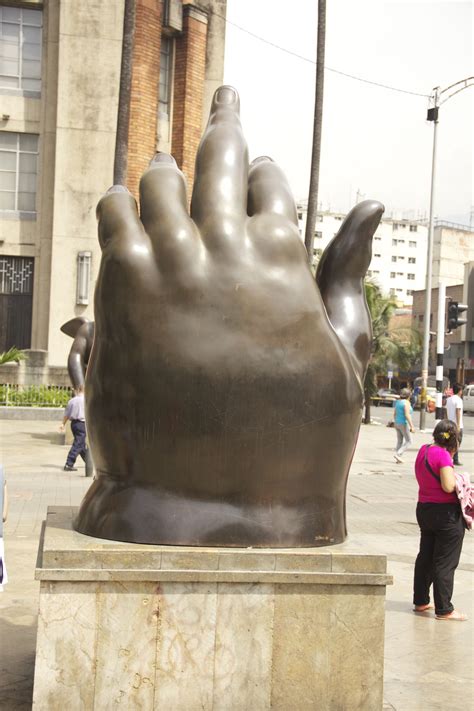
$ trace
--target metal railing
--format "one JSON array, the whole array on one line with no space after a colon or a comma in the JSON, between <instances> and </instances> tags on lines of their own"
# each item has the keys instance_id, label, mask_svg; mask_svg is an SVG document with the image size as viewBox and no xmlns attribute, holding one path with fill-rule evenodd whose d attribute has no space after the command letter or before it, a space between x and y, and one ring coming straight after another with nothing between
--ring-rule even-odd
<instances>
[{"instance_id":1,"label":"metal railing","mask_svg":"<svg viewBox=\"0 0 474 711\"><path fill-rule=\"evenodd\" d=\"M61 408L65 407L68 401L73 395L72 389L66 386L32 385L2 384L0 387L0 406L13 407L54 407Z\"/></svg>"}]
</instances>

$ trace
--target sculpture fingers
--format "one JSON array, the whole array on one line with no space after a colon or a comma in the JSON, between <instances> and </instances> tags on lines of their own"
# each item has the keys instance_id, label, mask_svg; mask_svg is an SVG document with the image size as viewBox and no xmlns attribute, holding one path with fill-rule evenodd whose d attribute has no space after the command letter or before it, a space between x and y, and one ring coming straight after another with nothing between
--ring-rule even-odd
<instances>
[{"instance_id":1,"label":"sculpture fingers","mask_svg":"<svg viewBox=\"0 0 474 711\"><path fill-rule=\"evenodd\" d=\"M113 186L100 201L97 207L99 242L102 248L102 258L95 293L96 336L104 335L104 328L114 332L117 320L123 324L126 316L133 322L133 313L140 308L141 302L149 301L159 277L153 250L150 240L139 218L135 200L124 186Z\"/></svg>"},{"instance_id":2,"label":"sculpture fingers","mask_svg":"<svg viewBox=\"0 0 474 711\"><path fill-rule=\"evenodd\" d=\"M218 234L217 246L239 240L240 247L241 230L235 228L240 228L246 215L248 168L248 152L240 121L240 103L237 91L229 86L222 86L216 92L213 99L209 121L198 150L194 186L191 205L191 216L203 233L203 239L213 239Z\"/></svg>"},{"instance_id":3,"label":"sculpture fingers","mask_svg":"<svg viewBox=\"0 0 474 711\"><path fill-rule=\"evenodd\" d=\"M294 261L295 259L306 260L306 252L299 237L296 205L288 181L279 166L268 157L263 156L256 159L251 163L249 171L247 211L250 218L249 223L249 229L253 237L253 242L259 251L274 263L278 260L283 262Z\"/></svg>"},{"instance_id":4,"label":"sculpture fingers","mask_svg":"<svg viewBox=\"0 0 474 711\"><path fill-rule=\"evenodd\" d=\"M366 200L353 208L346 218L337 234L325 250L318 265L316 278L330 321L350 356L357 374L363 382L370 355L372 334L370 316L366 301L363 281L371 260L371 247L372 239L384 211L384 206L377 201Z\"/></svg>"},{"instance_id":5,"label":"sculpture fingers","mask_svg":"<svg viewBox=\"0 0 474 711\"><path fill-rule=\"evenodd\" d=\"M181 264L186 265L195 258L193 253L201 244L198 232L187 211L186 185L183 173L179 170L173 157L165 153L157 153L150 163L140 182L140 200L141 220L150 239L161 271L173 270Z\"/></svg>"},{"instance_id":6,"label":"sculpture fingers","mask_svg":"<svg viewBox=\"0 0 474 711\"><path fill-rule=\"evenodd\" d=\"M287 180L283 172L273 160L266 156L261 156L252 161L249 171L248 186L248 201L247 210L249 217L258 214L273 214L281 216L298 226L296 204Z\"/></svg>"}]
</instances>

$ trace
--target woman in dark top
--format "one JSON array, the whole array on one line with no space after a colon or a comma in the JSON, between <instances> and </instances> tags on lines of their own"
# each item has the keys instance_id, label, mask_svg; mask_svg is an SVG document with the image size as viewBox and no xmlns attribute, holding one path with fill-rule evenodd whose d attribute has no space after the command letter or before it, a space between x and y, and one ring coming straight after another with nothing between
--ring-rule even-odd
<instances>
[{"instance_id":1,"label":"woman in dark top","mask_svg":"<svg viewBox=\"0 0 474 711\"><path fill-rule=\"evenodd\" d=\"M465 530L463 517L455 489L455 479L452 458L458 447L458 430L455 424L448 420L442 420L436 426L433 433L434 444L421 446L415 464L415 472L419 487L419 493L416 514L421 533L419 553L416 560L414 578L414 612L422 612L431 609L429 591L432 583L435 606L435 617L439 620L452 620L463 621L467 619L465 615L455 610L451 602L455 570L459 562Z\"/></svg>"}]
</instances>

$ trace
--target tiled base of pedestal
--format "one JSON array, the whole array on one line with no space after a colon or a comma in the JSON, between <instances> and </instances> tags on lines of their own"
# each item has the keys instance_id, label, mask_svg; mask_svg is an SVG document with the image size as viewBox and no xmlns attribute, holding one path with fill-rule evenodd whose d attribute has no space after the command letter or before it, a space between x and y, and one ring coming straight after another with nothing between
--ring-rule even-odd
<instances>
[{"instance_id":1,"label":"tiled base of pedestal","mask_svg":"<svg viewBox=\"0 0 474 711\"><path fill-rule=\"evenodd\" d=\"M38 709L106 710L115 708L170 711L279 709L286 711L312 709L345 709L369 711L382 708L384 608L385 585L391 581L385 572L385 557L350 553L346 544L334 548L297 551L214 549L141 546L89 538L70 530L71 510L50 509L36 575L41 581L40 604L33 708Z\"/></svg>"}]
</instances>

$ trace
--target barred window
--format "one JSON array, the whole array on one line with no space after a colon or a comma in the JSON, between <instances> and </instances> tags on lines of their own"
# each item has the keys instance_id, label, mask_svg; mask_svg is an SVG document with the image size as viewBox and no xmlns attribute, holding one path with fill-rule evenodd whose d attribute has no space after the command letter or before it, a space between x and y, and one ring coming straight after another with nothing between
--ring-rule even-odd
<instances>
[{"instance_id":1,"label":"barred window","mask_svg":"<svg viewBox=\"0 0 474 711\"><path fill-rule=\"evenodd\" d=\"M42 37L42 10L3 6L0 9L0 89L5 88L41 92L41 59Z\"/></svg>"},{"instance_id":2,"label":"barred window","mask_svg":"<svg viewBox=\"0 0 474 711\"><path fill-rule=\"evenodd\" d=\"M0 131L0 210L35 212L38 145L38 136L33 134L26 134Z\"/></svg>"},{"instance_id":3,"label":"barred window","mask_svg":"<svg viewBox=\"0 0 474 711\"><path fill-rule=\"evenodd\" d=\"M161 40L160 59L159 82L159 118L170 121L171 90L172 82L173 56L173 39L162 35Z\"/></svg>"}]
</instances>

